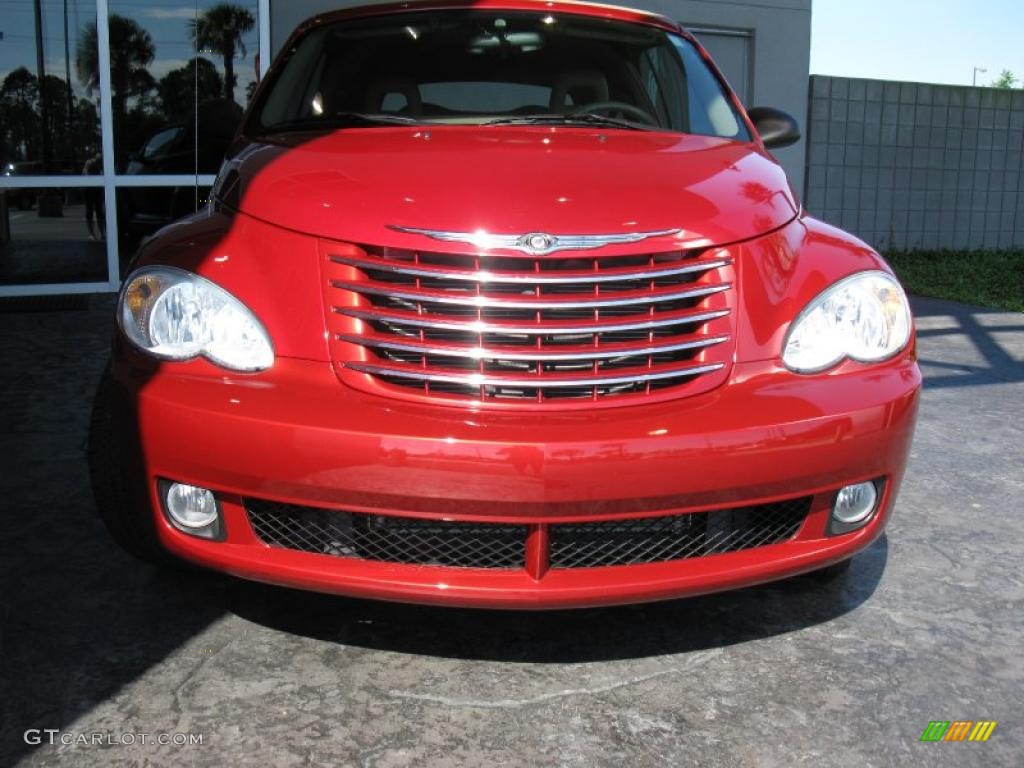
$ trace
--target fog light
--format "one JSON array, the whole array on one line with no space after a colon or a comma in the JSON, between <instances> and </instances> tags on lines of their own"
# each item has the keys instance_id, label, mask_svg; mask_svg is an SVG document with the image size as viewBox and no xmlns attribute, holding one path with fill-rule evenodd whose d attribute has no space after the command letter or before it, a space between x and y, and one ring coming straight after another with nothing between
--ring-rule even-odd
<instances>
[{"instance_id":1,"label":"fog light","mask_svg":"<svg viewBox=\"0 0 1024 768\"><path fill-rule=\"evenodd\" d=\"M184 528L192 530L207 528L217 522L219 514L215 497L211 491L194 486L176 483L170 483L166 492L166 505L167 513L174 523Z\"/></svg>"},{"instance_id":2,"label":"fog light","mask_svg":"<svg viewBox=\"0 0 1024 768\"><path fill-rule=\"evenodd\" d=\"M847 526L855 526L868 519L875 509L878 496L875 482L864 482L843 487L837 495L832 514L836 521Z\"/></svg>"}]
</instances>

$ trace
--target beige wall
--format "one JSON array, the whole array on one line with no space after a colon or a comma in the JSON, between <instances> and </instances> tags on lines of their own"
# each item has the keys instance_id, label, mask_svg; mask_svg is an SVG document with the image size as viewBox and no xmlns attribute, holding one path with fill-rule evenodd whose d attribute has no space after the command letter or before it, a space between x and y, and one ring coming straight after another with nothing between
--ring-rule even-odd
<instances>
[{"instance_id":1,"label":"beige wall","mask_svg":"<svg viewBox=\"0 0 1024 768\"><path fill-rule=\"evenodd\" d=\"M847 229L880 249L970 249L1021 248L1024 242L1024 91L989 88L815 76L812 80L812 91L807 194L807 206L812 214Z\"/></svg>"}]
</instances>

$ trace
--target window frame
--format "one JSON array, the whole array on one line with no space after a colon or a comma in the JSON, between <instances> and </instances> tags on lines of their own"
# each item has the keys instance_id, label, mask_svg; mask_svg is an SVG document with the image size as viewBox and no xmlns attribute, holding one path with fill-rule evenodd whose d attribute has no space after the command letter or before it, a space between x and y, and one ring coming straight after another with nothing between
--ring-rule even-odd
<instances>
[{"instance_id":1,"label":"window frame","mask_svg":"<svg viewBox=\"0 0 1024 768\"><path fill-rule=\"evenodd\" d=\"M119 189L135 187L212 187L216 177L212 174L165 174L129 175L115 172L114 126L111 89L109 26L109 0L95 0L100 105L99 116L102 153L102 173L93 175L53 175L0 177L0 189L79 188L101 188L104 193L106 231L107 281L48 283L32 283L0 285L0 298L15 297L118 292L121 286L116 195ZM256 0L258 50L261 80L266 76L270 61L270 0Z\"/></svg>"}]
</instances>

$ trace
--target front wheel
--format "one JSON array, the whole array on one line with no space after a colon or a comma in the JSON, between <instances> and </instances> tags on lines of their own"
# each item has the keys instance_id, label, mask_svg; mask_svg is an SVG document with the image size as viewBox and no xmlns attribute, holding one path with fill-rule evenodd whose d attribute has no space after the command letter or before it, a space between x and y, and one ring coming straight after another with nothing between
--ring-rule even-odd
<instances>
[{"instance_id":1,"label":"front wheel","mask_svg":"<svg viewBox=\"0 0 1024 768\"><path fill-rule=\"evenodd\" d=\"M103 373L97 389L92 408L87 452L92 490L98 514L110 534L121 547L139 559L152 564L165 564L172 561L171 557L159 544L154 523L145 494L131 492L129 478L143 471L141 466L134 466L141 456L141 447L134 457L117 449L119 432L132 428L116 407L118 391L108 364Z\"/></svg>"},{"instance_id":2,"label":"front wheel","mask_svg":"<svg viewBox=\"0 0 1024 768\"><path fill-rule=\"evenodd\" d=\"M788 578L778 582L779 586L785 590L803 594L825 589L841 580L850 569L852 558L844 560L819 569Z\"/></svg>"},{"instance_id":3,"label":"front wheel","mask_svg":"<svg viewBox=\"0 0 1024 768\"><path fill-rule=\"evenodd\" d=\"M804 576L821 584L827 584L843 577L849 570L852 562L852 558L847 559L833 564L807 574Z\"/></svg>"}]
</instances>

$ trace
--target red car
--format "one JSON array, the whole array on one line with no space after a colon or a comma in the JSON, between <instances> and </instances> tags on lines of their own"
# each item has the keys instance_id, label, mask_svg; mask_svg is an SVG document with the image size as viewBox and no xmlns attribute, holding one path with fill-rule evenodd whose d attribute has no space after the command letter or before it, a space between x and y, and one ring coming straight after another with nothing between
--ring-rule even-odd
<instances>
[{"instance_id":1,"label":"red car","mask_svg":"<svg viewBox=\"0 0 1024 768\"><path fill-rule=\"evenodd\" d=\"M880 535L892 511L910 446L921 383L907 298L882 257L858 239L808 216L768 150L799 139L793 119L772 108L744 110L700 45L677 24L659 16L601 5L523 0L443 1L352 9L312 19L296 32L261 85L219 175L210 208L170 226L143 245L120 296L112 362L98 390L89 451L99 510L115 539L144 559L175 557L248 579L345 595L465 606L549 608L649 601L750 585L812 571L834 572Z\"/></svg>"}]
</instances>

